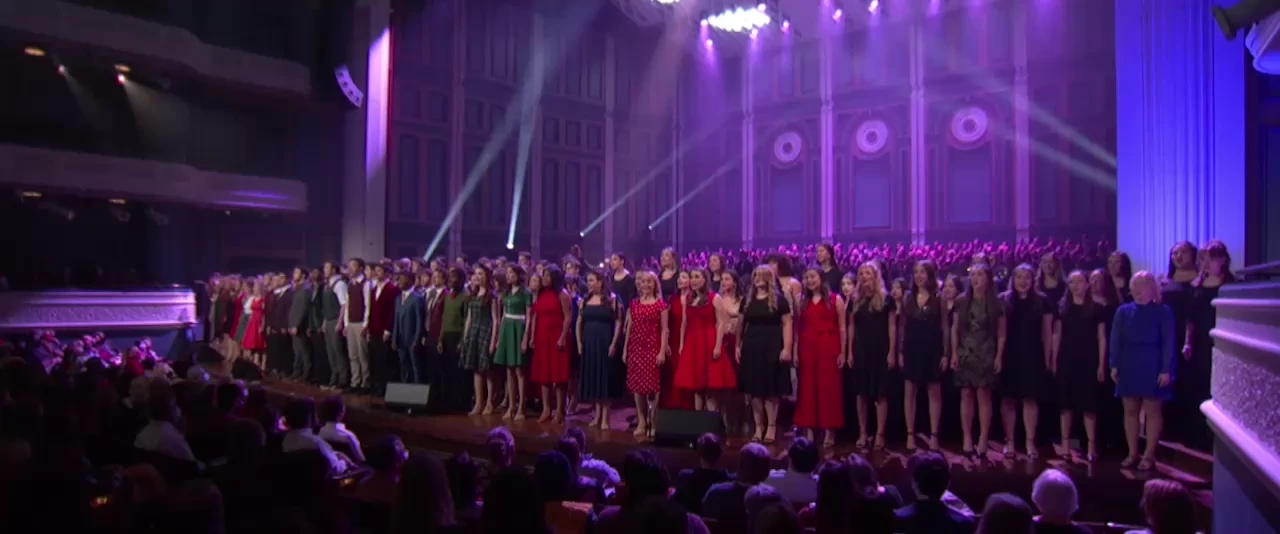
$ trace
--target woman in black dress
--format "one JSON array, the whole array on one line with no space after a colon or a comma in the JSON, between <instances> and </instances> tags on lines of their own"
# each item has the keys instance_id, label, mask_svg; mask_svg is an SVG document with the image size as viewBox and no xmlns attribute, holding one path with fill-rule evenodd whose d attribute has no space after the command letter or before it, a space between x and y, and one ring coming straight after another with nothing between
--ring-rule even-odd
<instances>
[{"instance_id":1,"label":"woman in black dress","mask_svg":"<svg viewBox=\"0 0 1280 534\"><path fill-rule=\"evenodd\" d=\"M610 405L623 393L618 387L623 370L618 349L622 332L622 306L619 298L605 289L604 275L589 270L586 276L588 291L583 297L581 308L576 324L576 337L581 364L580 387L576 399L593 404L593 417L589 426L607 431Z\"/></svg>"},{"instance_id":2,"label":"woman in black dress","mask_svg":"<svg viewBox=\"0 0 1280 534\"><path fill-rule=\"evenodd\" d=\"M1183 382L1188 397L1188 424L1193 425L1187 432L1185 445L1202 450L1210 450L1212 446L1212 435L1198 406L1210 398L1210 382L1213 342L1210 332L1216 325L1216 312L1211 303L1217 298L1222 285L1235 281L1230 271L1231 258L1225 244L1218 240L1212 240L1201 247L1202 261L1199 275L1192 282L1183 353L1185 371L1177 378Z\"/></svg>"},{"instance_id":3,"label":"woman in black dress","mask_svg":"<svg viewBox=\"0 0 1280 534\"><path fill-rule=\"evenodd\" d=\"M1129 291L1128 284L1133 275L1132 262L1128 254L1122 251L1114 251L1109 256L1107 260L1107 265L1105 273L1111 281L1117 295L1118 302L1122 304L1132 301L1132 297Z\"/></svg>"},{"instance_id":4,"label":"woman in black dress","mask_svg":"<svg viewBox=\"0 0 1280 534\"><path fill-rule=\"evenodd\" d=\"M762 441L768 445L776 440L776 427L780 398L792 394L790 370L792 358L792 321L791 308L787 298L779 291L773 269L765 264L753 270L751 290L745 295L738 335L738 388L749 400L755 425L752 441Z\"/></svg>"},{"instance_id":5,"label":"woman in black dress","mask_svg":"<svg viewBox=\"0 0 1280 534\"><path fill-rule=\"evenodd\" d=\"M663 298L669 298L677 293L678 280L681 272L675 249L668 247L663 249L660 255L660 265L659 280Z\"/></svg>"},{"instance_id":6,"label":"woman in black dress","mask_svg":"<svg viewBox=\"0 0 1280 534\"><path fill-rule=\"evenodd\" d=\"M638 297L636 279L633 273L628 270L626 256L620 252L616 252L610 256L607 267L610 274L606 277L608 291L617 297L622 315L621 319L624 324L632 302ZM625 384L626 372L618 372L611 375L614 382L610 387L610 391L626 391ZM620 366L624 371L626 366Z\"/></svg>"},{"instance_id":7,"label":"woman in black dress","mask_svg":"<svg viewBox=\"0 0 1280 534\"><path fill-rule=\"evenodd\" d=\"M1035 273L1030 265L1022 264L1014 268L1010 290L1002 295L1007 311L1007 348L1000 373L1001 410L1005 442L1004 453L1006 457L1016 456L1015 435L1019 403L1021 405L1027 455L1031 460L1038 457L1035 441L1039 417L1039 402L1047 389L1054 309L1048 298L1034 289Z\"/></svg>"},{"instance_id":8,"label":"woman in black dress","mask_svg":"<svg viewBox=\"0 0 1280 534\"><path fill-rule=\"evenodd\" d=\"M711 292L716 293L720 293L720 285L723 273L727 270L724 256L719 253L713 253L708 256L707 269L710 275L708 282Z\"/></svg>"},{"instance_id":9,"label":"woman in black dress","mask_svg":"<svg viewBox=\"0 0 1280 534\"><path fill-rule=\"evenodd\" d=\"M827 286L831 294L839 294L841 282L844 276L836 261L834 248L829 243L819 243L816 248L816 259L820 269L820 275L822 280Z\"/></svg>"},{"instance_id":10,"label":"woman in black dress","mask_svg":"<svg viewBox=\"0 0 1280 534\"><path fill-rule=\"evenodd\" d=\"M1077 270L1069 275L1067 285L1069 292L1060 303L1058 316L1054 323L1054 349L1049 367L1056 377L1061 442L1060 455L1070 457L1070 440L1074 412L1082 413L1087 443L1086 458L1090 463L1097 459L1096 433L1097 411L1101 385L1106 383L1106 353L1108 345L1106 322L1107 302L1096 298L1092 293L1089 282L1084 272Z\"/></svg>"},{"instance_id":11,"label":"woman in black dress","mask_svg":"<svg viewBox=\"0 0 1280 534\"><path fill-rule=\"evenodd\" d=\"M896 366L895 340L896 312L895 303L886 290L876 262L867 262L858 268L857 275L858 289L852 304L847 304L852 317L851 325L852 367L853 381L851 385L856 394L855 410L857 414L859 437L856 446L863 449L868 445L867 428L867 405L869 400L875 403L876 419L875 449L883 449L885 445L885 429L888 405L886 396L889 388L889 371Z\"/></svg>"},{"instance_id":12,"label":"woman in black dress","mask_svg":"<svg viewBox=\"0 0 1280 534\"><path fill-rule=\"evenodd\" d=\"M1200 256L1198 248L1189 241L1181 241L1171 248L1167 274L1160 281L1160 301L1172 311L1176 341L1184 340L1190 314L1194 280L1199 276L1197 261ZM1199 403L1192 401L1195 397L1192 386L1194 372L1190 363L1191 353L1181 344L1175 343L1175 365L1173 375L1173 398L1165 409L1168 414L1167 436L1174 441L1186 444L1193 433L1194 421L1199 419Z\"/></svg>"},{"instance_id":13,"label":"woman in black dress","mask_svg":"<svg viewBox=\"0 0 1280 534\"><path fill-rule=\"evenodd\" d=\"M1035 274L1035 290L1047 297L1051 304L1056 307L1063 297L1067 289L1061 261L1055 253L1050 252L1043 255Z\"/></svg>"},{"instance_id":14,"label":"woman in black dress","mask_svg":"<svg viewBox=\"0 0 1280 534\"><path fill-rule=\"evenodd\" d=\"M1106 337L1110 339L1113 321L1117 310L1126 301L1121 299L1122 294L1131 301L1132 299L1127 290L1128 281L1126 281L1126 290L1122 292L1115 288L1110 269L1098 268L1089 274L1090 295L1095 301L1100 303ZM1115 385L1108 373L1105 379L1105 385L1102 389L1097 409L1099 417L1107 422L1124 418L1120 403L1114 402ZM1103 425L1098 431L1097 441L1103 449L1119 449L1125 447L1125 439L1122 428L1117 425Z\"/></svg>"},{"instance_id":15,"label":"woman in black dress","mask_svg":"<svg viewBox=\"0 0 1280 534\"><path fill-rule=\"evenodd\" d=\"M903 322L902 349L898 357L905 381L904 390L904 408L906 427L906 448L910 451L916 450L915 437L916 405L919 386L923 385L927 391L929 403L929 420L930 426L929 447L936 448L942 405L940 376L947 366L944 340L946 332L942 299L940 295L936 264L927 258L916 263L913 269L913 287L905 296L902 310Z\"/></svg>"}]
</instances>

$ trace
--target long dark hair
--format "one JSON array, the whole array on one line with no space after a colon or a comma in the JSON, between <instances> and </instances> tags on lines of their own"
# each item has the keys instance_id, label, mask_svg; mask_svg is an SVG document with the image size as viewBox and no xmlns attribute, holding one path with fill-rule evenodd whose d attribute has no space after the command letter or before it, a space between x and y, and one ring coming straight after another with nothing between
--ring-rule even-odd
<instances>
[{"instance_id":1,"label":"long dark hair","mask_svg":"<svg viewBox=\"0 0 1280 534\"><path fill-rule=\"evenodd\" d=\"M604 274L592 269L588 269L585 275L587 279L594 277L600 282L600 290L598 294L601 296L602 304L608 307L612 307L616 298L614 294L610 292L606 282L606 278ZM583 306L594 295L591 293L588 285L588 291L582 302Z\"/></svg>"},{"instance_id":2,"label":"long dark hair","mask_svg":"<svg viewBox=\"0 0 1280 534\"><path fill-rule=\"evenodd\" d=\"M909 289L912 294L921 289L925 290L932 296L938 296L940 290L937 275L937 264L931 259L926 258L917 261L913 267L911 282ZM925 271L926 277L925 287L921 288L915 284L914 277L914 268L921 268Z\"/></svg>"},{"instance_id":3,"label":"long dark hair","mask_svg":"<svg viewBox=\"0 0 1280 534\"><path fill-rule=\"evenodd\" d=\"M834 247L828 243L819 243L816 248L818 249L825 250L828 254L829 259L827 264L819 263L819 267L822 268L829 266L833 268L838 268L838 263L835 256Z\"/></svg>"},{"instance_id":4,"label":"long dark hair","mask_svg":"<svg viewBox=\"0 0 1280 534\"><path fill-rule=\"evenodd\" d=\"M800 311L811 303L814 296L818 296L820 305L828 306L832 301L830 294L830 290L826 283L821 280L822 270L821 266L816 264L806 268L802 275L806 277L810 271L814 273L820 278L817 290L812 290L807 287L802 287L802 296L801 301L796 304Z\"/></svg>"},{"instance_id":5,"label":"long dark hair","mask_svg":"<svg viewBox=\"0 0 1280 534\"><path fill-rule=\"evenodd\" d=\"M478 296L481 289L493 294L493 273L489 268L482 264L477 264L473 269L473 273L475 269L480 270L484 275L486 279L484 287L471 287L470 292L472 296Z\"/></svg>"},{"instance_id":6,"label":"long dark hair","mask_svg":"<svg viewBox=\"0 0 1280 534\"><path fill-rule=\"evenodd\" d=\"M1026 300L1036 308L1040 307L1043 299L1047 298L1037 289L1036 278L1036 269L1032 268L1029 264L1024 263L1016 266L1010 274L1008 289L1002 295L1008 304L1012 305L1019 300L1020 296L1016 287L1016 278L1018 273L1025 273L1033 280L1026 293Z\"/></svg>"},{"instance_id":7,"label":"long dark hair","mask_svg":"<svg viewBox=\"0 0 1280 534\"><path fill-rule=\"evenodd\" d=\"M1200 250L1204 255L1204 261L1199 267L1199 273L1193 283L1194 286L1199 287L1203 284L1204 280L1208 275L1208 267L1211 260L1215 259L1224 260L1223 271L1221 275L1223 283L1235 282L1234 276L1231 272L1231 257L1225 243L1220 240L1215 239L1206 242Z\"/></svg>"},{"instance_id":8,"label":"long dark hair","mask_svg":"<svg viewBox=\"0 0 1280 534\"><path fill-rule=\"evenodd\" d=\"M710 303L711 283L711 275L706 269L696 268L688 271L690 278L689 288L690 292L689 306L694 307L700 307ZM695 272L699 274L704 278L704 284L701 291L694 290L692 283L692 276Z\"/></svg>"},{"instance_id":9,"label":"long dark hair","mask_svg":"<svg viewBox=\"0 0 1280 534\"><path fill-rule=\"evenodd\" d=\"M1122 304L1123 298L1118 288L1116 287L1109 270L1103 268L1099 268L1089 273L1089 279L1095 274L1099 274L1103 281L1103 297L1106 301L1107 305L1111 307L1116 307ZM1092 285L1090 281L1090 290L1092 298Z\"/></svg>"},{"instance_id":10,"label":"long dark hair","mask_svg":"<svg viewBox=\"0 0 1280 534\"><path fill-rule=\"evenodd\" d=\"M1070 272L1067 277L1069 285L1070 278L1079 275L1084 278L1086 286L1086 292L1083 304L1080 305L1087 315L1091 316L1093 312L1095 304L1092 293L1092 286L1090 280L1090 274L1082 270L1078 269ZM1068 284L1067 290L1064 293L1063 297L1057 305L1060 317L1065 316L1072 307L1076 305ZM1112 290L1110 294L1114 295L1116 291ZM1109 278L1109 276L1105 276L1102 278Z\"/></svg>"},{"instance_id":11,"label":"long dark hair","mask_svg":"<svg viewBox=\"0 0 1280 534\"><path fill-rule=\"evenodd\" d=\"M819 470L817 486L817 499L815 503L815 513L816 531L820 534L847 532L852 522L848 507L854 496L855 487L848 463L828 460Z\"/></svg>"},{"instance_id":12,"label":"long dark hair","mask_svg":"<svg viewBox=\"0 0 1280 534\"><path fill-rule=\"evenodd\" d=\"M556 265L547 265L544 269L543 273L544 283L546 278L550 278L550 284L543 283L542 291L555 291L557 294L564 290L565 282L565 276L563 271Z\"/></svg>"},{"instance_id":13,"label":"long dark hair","mask_svg":"<svg viewBox=\"0 0 1280 534\"><path fill-rule=\"evenodd\" d=\"M1189 248L1193 259L1193 269L1198 268L1194 264L1198 258L1199 250L1191 241L1184 240L1177 243L1171 247L1170 251L1166 277L1169 281L1173 280L1176 269L1173 259L1173 252L1183 248Z\"/></svg>"},{"instance_id":14,"label":"long dark hair","mask_svg":"<svg viewBox=\"0 0 1280 534\"><path fill-rule=\"evenodd\" d=\"M1108 257L1108 265L1105 272L1109 279L1111 276L1109 263L1111 258L1117 258L1120 262L1120 271L1119 275L1127 285L1133 274L1132 260L1129 255L1125 252L1117 250L1111 253ZM1114 285L1114 281L1111 283Z\"/></svg>"},{"instance_id":15,"label":"long dark hair","mask_svg":"<svg viewBox=\"0 0 1280 534\"><path fill-rule=\"evenodd\" d=\"M963 293L961 297L956 300L965 300L971 303L975 300L975 286L972 278L980 272L989 279L984 293L983 305L988 317L990 318L995 307L1003 305L999 300L999 295L996 289L995 281L990 267L984 263L974 263L969 270L969 278Z\"/></svg>"}]
</instances>

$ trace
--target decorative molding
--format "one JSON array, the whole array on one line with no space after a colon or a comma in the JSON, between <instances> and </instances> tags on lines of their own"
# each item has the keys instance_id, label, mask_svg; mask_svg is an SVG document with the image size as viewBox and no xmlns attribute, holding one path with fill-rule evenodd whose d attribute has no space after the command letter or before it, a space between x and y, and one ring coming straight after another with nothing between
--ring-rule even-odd
<instances>
[{"instance_id":1,"label":"decorative molding","mask_svg":"<svg viewBox=\"0 0 1280 534\"><path fill-rule=\"evenodd\" d=\"M309 68L299 63L206 44L188 30L141 19L54 0L0 0L0 28L45 40L110 50L125 55L159 62L178 63L208 79L253 86L303 97L311 94L311 74Z\"/></svg>"},{"instance_id":2,"label":"decorative molding","mask_svg":"<svg viewBox=\"0 0 1280 534\"><path fill-rule=\"evenodd\" d=\"M71 329L95 329L102 330L190 326L196 322L195 295L191 290L179 291L148 291L126 292L94 291L21 291L0 293L0 331L20 331L38 329L66 330Z\"/></svg>"},{"instance_id":3,"label":"decorative molding","mask_svg":"<svg viewBox=\"0 0 1280 534\"><path fill-rule=\"evenodd\" d=\"M1212 399L1203 403L1200 408L1205 415L1210 426L1221 442L1231 449L1255 476L1256 480L1270 491L1274 499L1280 499L1280 457L1271 449L1263 445L1255 434L1240 424L1218 406Z\"/></svg>"},{"instance_id":4,"label":"decorative molding","mask_svg":"<svg viewBox=\"0 0 1280 534\"><path fill-rule=\"evenodd\" d=\"M12 145L0 144L0 184L44 190L64 190L96 195L142 199L215 207L305 213L308 209L307 184L298 180L204 171L184 164L134 159Z\"/></svg>"}]
</instances>

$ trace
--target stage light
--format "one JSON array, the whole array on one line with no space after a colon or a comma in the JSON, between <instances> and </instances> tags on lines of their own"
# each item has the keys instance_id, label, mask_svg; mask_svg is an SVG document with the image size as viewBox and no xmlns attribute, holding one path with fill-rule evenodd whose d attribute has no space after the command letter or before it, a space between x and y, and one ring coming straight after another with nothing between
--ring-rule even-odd
<instances>
[{"instance_id":1,"label":"stage light","mask_svg":"<svg viewBox=\"0 0 1280 534\"><path fill-rule=\"evenodd\" d=\"M131 67L125 64L119 63L114 65L115 71L122 74L127 74L131 72Z\"/></svg>"},{"instance_id":2,"label":"stage light","mask_svg":"<svg viewBox=\"0 0 1280 534\"><path fill-rule=\"evenodd\" d=\"M868 6L868 11L872 13L876 12L877 9L879 5L879 0L871 0L871 1Z\"/></svg>"},{"instance_id":3,"label":"stage light","mask_svg":"<svg viewBox=\"0 0 1280 534\"><path fill-rule=\"evenodd\" d=\"M126 200L125 199L117 198L113 198L108 200L109 203L113 205L122 205L126 204Z\"/></svg>"},{"instance_id":4,"label":"stage light","mask_svg":"<svg viewBox=\"0 0 1280 534\"><path fill-rule=\"evenodd\" d=\"M781 27L784 32L788 32L790 29L790 24L789 20L785 19L782 22Z\"/></svg>"},{"instance_id":5,"label":"stage light","mask_svg":"<svg viewBox=\"0 0 1280 534\"><path fill-rule=\"evenodd\" d=\"M836 9L832 15L833 20L839 21L843 17L843 13L842 9Z\"/></svg>"},{"instance_id":6,"label":"stage light","mask_svg":"<svg viewBox=\"0 0 1280 534\"><path fill-rule=\"evenodd\" d=\"M117 73L116 79L118 83L122 85L126 83L127 79L125 75L122 73L118 74Z\"/></svg>"},{"instance_id":7,"label":"stage light","mask_svg":"<svg viewBox=\"0 0 1280 534\"><path fill-rule=\"evenodd\" d=\"M1214 6L1211 11L1213 16L1224 36L1229 40L1233 40L1241 29L1246 29L1260 22L1280 10L1280 3L1273 0L1242 0L1227 8L1219 6Z\"/></svg>"},{"instance_id":8,"label":"stage light","mask_svg":"<svg viewBox=\"0 0 1280 534\"><path fill-rule=\"evenodd\" d=\"M755 40L758 36L758 30L756 29L752 29L750 33L750 38Z\"/></svg>"},{"instance_id":9,"label":"stage light","mask_svg":"<svg viewBox=\"0 0 1280 534\"><path fill-rule=\"evenodd\" d=\"M29 56L38 57L44 57L47 53L42 49L34 46L24 47L24 53Z\"/></svg>"},{"instance_id":10,"label":"stage light","mask_svg":"<svg viewBox=\"0 0 1280 534\"><path fill-rule=\"evenodd\" d=\"M654 228L654 226L652 224L647 226L648 230L652 231Z\"/></svg>"},{"instance_id":11,"label":"stage light","mask_svg":"<svg viewBox=\"0 0 1280 534\"><path fill-rule=\"evenodd\" d=\"M705 46L708 48L712 48L714 44L712 39L709 38L705 40Z\"/></svg>"},{"instance_id":12,"label":"stage light","mask_svg":"<svg viewBox=\"0 0 1280 534\"><path fill-rule=\"evenodd\" d=\"M43 194L39 192L31 191L24 191L20 194L24 198L34 198L32 199L42 198Z\"/></svg>"},{"instance_id":13,"label":"stage light","mask_svg":"<svg viewBox=\"0 0 1280 534\"><path fill-rule=\"evenodd\" d=\"M767 10L767 6L765 3L761 3L757 5L758 12L759 11L763 12Z\"/></svg>"},{"instance_id":14,"label":"stage light","mask_svg":"<svg viewBox=\"0 0 1280 534\"><path fill-rule=\"evenodd\" d=\"M509 243L506 244L506 248L509 250L513 250L515 248L514 244L509 242Z\"/></svg>"},{"instance_id":15,"label":"stage light","mask_svg":"<svg viewBox=\"0 0 1280 534\"><path fill-rule=\"evenodd\" d=\"M59 65L57 68L57 72L59 75L66 76L67 74L67 69L64 65Z\"/></svg>"},{"instance_id":16,"label":"stage light","mask_svg":"<svg viewBox=\"0 0 1280 534\"><path fill-rule=\"evenodd\" d=\"M656 3L663 5L672 5L677 3L681 0L655 0Z\"/></svg>"},{"instance_id":17,"label":"stage light","mask_svg":"<svg viewBox=\"0 0 1280 534\"><path fill-rule=\"evenodd\" d=\"M581 236L579 237L585 237L586 233L585 231L580 231L579 235Z\"/></svg>"},{"instance_id":18,"label":"stage light","mask_svg":"<svg viewBox=\"0 0 1280 534\"><path fill-rule=\"evenodd\" d=\"M739 8L724 11L709 18L709 22L711 26L723 31L742 33L768 25L772 19L768 14L758 10Z\"/></svg>"},{"instance_id":19,"label":"stage light","mask_svg":"<svg viewBox=\"0 0 1280 534\"><path fill-rule=\"evenodd\" d=\"M709 23L708 19L705 18L700 21L700 25L703 27L707 27Z\"/></svg>"}]
</instances>

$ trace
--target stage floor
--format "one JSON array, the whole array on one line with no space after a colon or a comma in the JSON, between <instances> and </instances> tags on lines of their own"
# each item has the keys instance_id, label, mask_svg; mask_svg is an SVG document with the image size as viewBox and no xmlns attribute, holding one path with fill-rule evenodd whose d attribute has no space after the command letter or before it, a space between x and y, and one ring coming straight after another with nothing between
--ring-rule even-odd
<instances>
[{"instance_id":1,"label":"stage floor","mask_svg":"<svg viewBox=\"0 0 1280 534\"><path fill-rule=\"evenodd\" d=\"M958 444L943 443L942 451L954 468L952 490L977 512L991 493L1004 492L1016 493L1029 501L1032 480L1047 467L1057 468L1069 474L1077 484L1081 498L1078 520L1141 524L1143 519L1138 507L1144 481L1152 477L1175 478L1194 488L1207 488L1207 481L1162 461L1148 474L1119 468L1119 458L1104 458L1090 465L1077 455L1070 459L1055 457L1046 446L1038 460L1029 460L1024 454L1010 460L997 452L1000 444L993 442L985 460L977 461L960 454ZM504 422L499 415L485 416L451 415L405 415L384 409L380 400L366 396L344 395L348 407L347 426L367 441L388 432L399 435L407 445L445 454L464 450L474 456L483 458L487 431L505 423L516 438L519 462L529 464L537 454L550 450L567 425L585 429L589 453L616 466L630 450L652 445L627 430L601 430L587 427L591 410L584 410L568 418L564 425L537 423L536 414L521 422ZM908 456L901 443L891 443L885 451L862 451L879 470L881 481L909 491L911 483L905 469ZM267 380L262 384L282 403L286 396L326 397L333 394L320 388L294 382ZM697 466L697 458L692 450L677 448L654 448L671 471ZM738 449L748 440L730 435L722 464L731 469L736 463ZM777 469L786 466L785 451L792 438L788 433L771 446ZM625 429L635 409L611 410L612 428ZM856 451L850 443L841 443L827 456L840 458ZM916 442L925 444L923 435Z\"/></svg>"}]
</instances>

